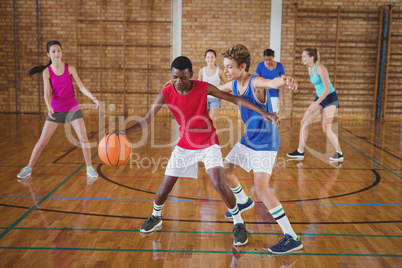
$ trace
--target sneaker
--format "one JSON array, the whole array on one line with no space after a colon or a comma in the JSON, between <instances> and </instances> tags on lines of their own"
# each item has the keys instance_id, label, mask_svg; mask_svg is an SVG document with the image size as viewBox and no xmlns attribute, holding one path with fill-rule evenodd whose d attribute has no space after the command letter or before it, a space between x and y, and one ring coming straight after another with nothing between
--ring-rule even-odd
<instances>
[{"instance_id":1,"label":"sneaker","mask_svg":"<svg viewBox=\"0 0 402 268\"><path fill-rule=\"evenodd\" d=\"M295 152L289 153L287 155L288 157L296 159L303 160L304 158L304 151L303 153L299 153L299 151L297 150L293 151Z\"/></svg>"},{"instance_id":2,"label":"sneaker","mask_svg":"<svg viewBox=\"0 0 402 268\"><path fill-rule=\"evenodd\" d=\"M242 246L248 243L247 232L245 223L237 223L239 224L235 224L233 229L234 235L234 245L237 246Z\"/></svg>"},{"instance_id":3,"label":"sneaker","mask_svg":"<svg viewBox=\"0 0 402 268\"><path fill-rule=\"evenodd\" d=\"M141 225L140 232L147 233L155 231L156 228L162 225L162 221L161 217L156 216L152 215L150 216L149 216L147 220Z\"/></svg>"},{"instance_id":4,"label":"sneaker","mask_svg":"<svg viewBox=\"0 0 402 268\"><path fill-rule=\"evenodd\" d=\"M90 177L95 178L93 177L98 177L98 173L96 172L92 166L88 167L87 168L87 176Z\"/></svg>"},{"instance_id":5,"label":"sneaker","mask_svg":"<svg viewBox=\"0 0 402 268\"><path fill-rule=\"evenodd\" d=\"M249 197L248 198L247 202L246 202L242 204L237 203L239 210L239 212L245 211L251 209L255 204L253 200ZM228 210L225 214L225 218L230 219L232 218L232 214Z\"/></svg>"},{"instance_id":6,"label":"sneaker","mask_svg":"<svg viewBox=\"0 0 402 268\"><path fill-rule=\"evenodd\" d=\"M296 240L290 235L289 234L285 234L284 238L277 244L276 245L269 248L268 249L271 253L278 254L283 254L288 253L295 250L299 250L303 248L303 244L302 246L300 235L299 237L298 235Z\"/></svg>"},{"instance_id":7,"label":"sneaker","mask_svg":"<svg viewBox=\"0 0 402 268\"><path fill-rule=\"evenodd\" d=\"M335 156L330 157L329 160L331 161L338 162L342 162L344 160L343 153L339 153L337 152L333 155Z\"/></svg>"},{"instance_id":8,"label":"sneaker","mask_svg":"<svg viewBox=\"0 0 402 268\"><path fill-rule=\"evenodd\" d=\"M18 178L23 179L30 177L32 173L32 169L27 166L21 169L19 174L17 176Z\"/></svg>"}]
</instances>

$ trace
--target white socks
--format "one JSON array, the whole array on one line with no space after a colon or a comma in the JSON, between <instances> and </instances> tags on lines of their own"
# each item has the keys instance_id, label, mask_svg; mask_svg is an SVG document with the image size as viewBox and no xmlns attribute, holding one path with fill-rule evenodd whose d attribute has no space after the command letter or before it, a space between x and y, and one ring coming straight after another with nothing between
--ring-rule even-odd
<instances>
[{"instance_id":1,"label":"white socks","mask_svg":"<svg viewBox=\"0 0 402 268\"><path fill-rule=\"evenodd\" d=\"M164 205L165 204L160 205L156 205L155 202L155 200L153 206L153 211L152 215L154 216L161 217L161 212Z\"/></svg>"},{"instance_id":2,"label":"white socks","mask_svg":"<svg viewBox=\"0 0 402 268\"><path fill-rule=\"evenodd\" d=\"M297 239L297 235L294 231L283 209L282 205L280 205L270 210L269 211L272 216L273 216L276 221L280 226L284 234L288 234L292 236L295 239Z\"/></svg>"},{"instance_id":3,"label":"white socks","mask_svg":"<svg viewBox=\"0 0 402 268\"><path fill-rule=\"evenodd\" d=\"M228 207L229 212L232 214L233 220L234 225L240 223L244 223L244 221L241 216L240 213L240 212L237 205L232 209L229 209Z\"/></svg>"},{"instance_id":4,"label":"white socks","mask_svg":"<svg viewBox=\"0 0 402 268\"><path fill-rule=\"evenodd\" d=\"M239 186L235 188L230 188L231 190L234 194L236 198L237 203L242 204L246 203L248 200L248 198L244 192L240 184L239 185Z\"/></svg>"}]
</instances>

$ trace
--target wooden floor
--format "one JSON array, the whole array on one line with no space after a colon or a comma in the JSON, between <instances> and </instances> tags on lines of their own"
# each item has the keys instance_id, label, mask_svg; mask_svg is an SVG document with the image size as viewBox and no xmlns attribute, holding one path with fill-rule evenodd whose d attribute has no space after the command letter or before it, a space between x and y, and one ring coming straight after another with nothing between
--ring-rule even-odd
<instances>
[{"instance_id":1,"label":"wooden floor","mask_svg":"<svg viewBox=\"0 0 402 268\"><path fill-rule=\"evenodd\" d=\"M253 209L242 214L250 233L248 245L243 247L233 247L232 223L224 218L226 207L214 190L203 167L200 165L199 180L180 178L163 209L163 229L148 235L141 235L139 229L144 220L151 214L154 195L164 175L164 168L170 155L173 129L171 118L159 116L148 133L129 135L132 142L138 142L143 134L146 139L144 146L134 149L131 162L121 167L110 167L102 164L97 155L96 144L104 134L103 123L109 130L109 124L96 117L85 117L88 135L95 146L92 150L94 166L100 174L99 180L87 180L82 151L67 139L66 131L61 124L34 169L32 178L18 182L16 176L19 170L27 164L32 150L40 135L44 118L36 115L4 115L0 116L0 179L0 267L221 267L402 267L402 184L401 159L402 155L401 122L378 123L370 121L357 121L339 120L334 127L338 131L345 160L342 165L329 164L327 159L334 153L323 134L319 122L312 125L308 142L309 147L304 161L287 161L286 154L296 149L298 141L299 120L283 120L280 129L281 144L270 186L282 204L296 232L301 235L305 249L282 257L269 254L266 247L274 245L281 230L256 196L253 188L252 175L238 169L237 173L245 190L257 203ZM237 116L229 120L222 118L216 123L224 157L242 134L242 124Z\"/></svg>"}]
</instances>

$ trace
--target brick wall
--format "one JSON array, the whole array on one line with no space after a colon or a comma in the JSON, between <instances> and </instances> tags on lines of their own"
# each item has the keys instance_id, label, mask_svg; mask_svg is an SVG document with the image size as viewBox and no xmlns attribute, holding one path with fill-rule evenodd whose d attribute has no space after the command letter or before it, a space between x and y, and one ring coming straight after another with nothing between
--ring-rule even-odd
<instances>
[{"instance_id":1,"label":"brick wall","mask_svg":"<svg viewBox=\"0 0 402 268\"><path fill-rule=\"evenodd\" d=\"M289 73L294 73L301 86L299 92L293 95L293 106L287 108L284 112L288 117L293 111L293 116L300 117L314 98L314 87L309 83L308 73L300 60L303 49L310 47L316 47L321 53L321 61L328 69L331 80L335 80L335 84L341 107L338 112L339 117L372 118L375 88L375 80L378 46L379 11L381 6L392 4L395 13L400 14L402 7L401 1L371 1L369 5L364 1L355 0L349 1L296 1L284 0L283 10L282 43L282 53L281 58ZM392 102L384 117L390 119L402 119L402 107L392 100L397 96L400 104L401 96L395 85L400 83L401 77L400 73L389 77L390 84L387 99ZM337 66L335 79L335 60L336 31L338 8L340 8L341 19L339 25ZM394 44L393 49L394 53L391 59L391 66L399 65L400 57L396 51L401 45ZM396 33L400 33L402 29L402 23L394 22L392 39L400 39ZM294 47L295 1L298 5L296 47ZM286 94L287 103L292 102L292 94ZM397 73L398 67L392 72ZM293 61L296 65L293 71Z\"/></svg>"},{"instance_id":2,"label":"brick wall","mask_svg":"<svg viewBox=\"0 0 402 268\"><path fill-rule=\"evenodd\" d=\"M241 43L247 46L251 54L251 59L250 74L255 71L258 63L263 60L263 51L269 47L270 21L270 1L249 1L245 0L231 1L221 1L211 0L197 1L183 0L183 36L182 47L183 55L187 56L192 60L194 72L197 74L199 69L206 65L205 61L204 54L207 49L214 49L217 53L217 64L223 69L223 59L219 52L229 45L236 43ZM220 113L227 114L238 113L238 108L231 103L222 102L222 107Z\"/></svg>"},{"instance_id":3,"label":"brick wall","mask_svg":"<svg viewBox=\"0 0 402 268\"><path fill-rule=\"evenodd\" d=\"M48 61L45 49L46 41L58 40L62 43L64 60L77 67L80 76L86 86L104 102L117 106L113 113L144 114L150 106L161 87L168 78L170 62L171 2L167 0L143 1L103 0L39 1L40 62L45 65ZM401 1L371 1L369 6L365 0L349 0L305 1L283 0L282 35L282 51L281 58L287 74L294 74L300 82L300 91L294 95L290 92L285 93L287 108L280 113L286 116L301 116L314 97L314 90L308 79L307 71L300 63L300 55L303 49L309 46L315 46L321 51L323 64L327 66L331 78L335 83L342 107L339 111L340 116L371 118L374 99L379 7L390 3L394 5L393 37L395 42L391 44L389 85L385 117L400 118L402 113L400 88L401 70L400 44L402 27ZM182 35L182 53L192 60L195 73L204 65L204 50L211 48L219 52L232 43L239 42L248 46L252 57L250 72L254 72L258 62L263 60L262 53L269 45L270 11L270 1L228 0L183 0ZM7 0L0 3L0 57L0 112L16 112L15 97L14 51L17 55L18 111L28 113L39 112L39 105L46 112L43 96L43 84L38 89L38 77L28 78L25 71L38 63L36 15L36 1L16 1L16 50L14 50L13 14L13 1ZM339 26L339 51L335 70L335 44L338 7L341 7L341 20ZM221 114L234 114L238 109L233 104L223 103ZM298 2L297 33L296 48L294 48L295 2ZM76 93L79 103L88 103L89 99L82 95L76 86ZM218 65L222 68L223 58L218 54Z\"/></svg>"}]
</instances>

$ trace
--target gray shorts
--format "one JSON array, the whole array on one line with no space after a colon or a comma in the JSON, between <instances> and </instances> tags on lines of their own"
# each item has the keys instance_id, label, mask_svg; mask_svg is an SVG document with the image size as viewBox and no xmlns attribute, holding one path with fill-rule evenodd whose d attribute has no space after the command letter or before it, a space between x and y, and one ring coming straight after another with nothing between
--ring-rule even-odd
<instances>
[{"instance_id":1,"label":"gray shorts","mask_svg":"<svg viewBox=\"0 0 402 268\"><path fill-rule=\"evenodd\" d=\"M81 110L75 110L77 111L63 112L57 112L52 115L55 119L50 118L49 114L47 114L46 121L48 121L58 123L72 122L73 121L76 119L83 118L83 116Z\"/></svg>"}]
</instances>

